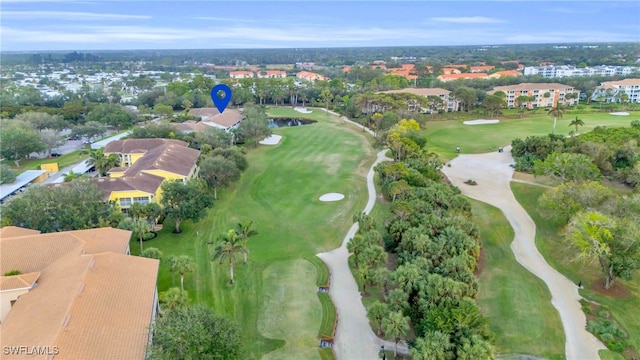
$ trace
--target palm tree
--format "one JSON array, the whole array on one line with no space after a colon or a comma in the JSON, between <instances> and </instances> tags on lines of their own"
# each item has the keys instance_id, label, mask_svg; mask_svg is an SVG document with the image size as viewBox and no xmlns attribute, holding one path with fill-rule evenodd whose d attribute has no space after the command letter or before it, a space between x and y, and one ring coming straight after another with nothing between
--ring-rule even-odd
<instances>
[{"instance_id":1,"label":"palm tree","mask_svg":"<svg viewBox=\"0 0 640 360\"><path fill-rule=\"evenodd\" d=\"M176 285L175 284L175 274L177 270L177 256L171 255L166 258L167 263L169 266L169 271L171 272L172 278L172 286Z\"/></svg>"},{"instance_id":2,"label":"palm tree","mask_svg":"<svg viewBox=\"0 0 640 360\"><path fill-rule=\"evenodd\" d=\"M258 233L256 230L251 228L253 223L252 221L245 221L237 224L236 227L235 232L241 242L244 249L243 253L244 257L244 263L246 266L247 262L248 249L247 244L248 238L257 235Z\"/></svg>"},{"instance_id":3,"label":"palm tree","mask_svg":"<svg viewBox=\"0 0 640 360\"><path fill-rule=\"evenodd\" d=\"M90 156L86 164L94 166L97 172L99 177L101 177L111 168L120 166L120 159L118 155L113 153L105 156L102 149L91 151Z\"/></svg>"},{"instance_id":4,"label":"palm tree","mask_svg":"<svg viewBox=\"0 0 640 360\"><path fill-rule=\"evenodd\" d=\"M230 230L227 234L222 236L222 242L217 245L214 250L211 260L218 259L221 264L226 258L228 262L230 274L230 284L234 284L234 279L233 268L235 264L236 260L236 254L245 251L239 239L234 230Z\"/></svg>"},{"instance_id":5,"label":"palm tree","mask_svg":"<svg viewBox=\"0 0 640 360\"><path fill-rule=\"evenodd\" d=\"M148 224L146 220L138 219L133 221L133 231L138 237L140 244L140 254L142 257L143 251L143 247L144 235L150 230Z\"/></svg>"},{"instance_id":6,"label":"palm tree","mask_svg":"<svg viewBox=\"0 0 640 360\"><path fill-rule=\"evenodd\" d=\"M415 346L410 349L413 359L418 360L448 360L453 358L453 354L451 350L453 346L450 340L450 336L440 331L428 331L424 337L416 338Z\"/></svg>"},{"instance_id":7,"label":"palm tree","mask_svg":"<svg viewBox=\"0 0 640 360\"><path fill-rule=\"evenodd\" d=\"M364 236L360 235L355 235L347 244L347 248L348 252L353 254L354 258L354 263L356 267L359 267L359 258L360 254L364 251L367 246Z\"/></svg>"},{"instance_id":8,"label":"palm tree","mask_svg":"<svg viewBox=\"0 0 640 360\"><path fill-rule=\"evenodd\" d=\"M557 104L557 105L549 110L548 115L552 116L554 117L553 132L551 133L555 134L555 131L557 122L557 118L562 118L563 115L565 111L565 109L561 104Z\"/></svg>"},{"instance_id":9,"label":"palm tree","mask_svg":"<svg viewBox=\"0 0 640 360\"><path fill-rule=\"evenodd\" d=\"M577 134L578 132L578 128L579 126L583 126L584 124L583 120L580 119L576 116L575 120L572 120L569 125L570 126L575 126L575 133L573 134Z\"/></svg>"},{"instance_id":10,"label":"palm tree","mask_svg":"<svg viewBox=\"0 0 640 360\"><path fill-rule=\"evenodd\" d=\"M409 329L409 317L403 315L401 311L391 312L382 322L382 326L385 334L393 338L395 343L394 352L394 358L397 357L397 344L407 333Z\"/></svg>"},{"instance_id":11,"label":"palm tree","mask_svg":"<svg viewBox=\"0 0 640 360\"><path fill-rule=\"evenodd\" d=\"M186 255L182 255L177 258L175 264L175 268L178 273L180 273L181 279L181 291L184 291L184 276L186 273L193 272L195 267L194 260L190 257Z\"/></svg>"},{"instance_id":12,"label":"palm tree","mask_svg":"<svg viewBox=\"0 0 640 360\"><path fill-rule=\"evenodd\" d=\"M187 292L182 291L176 287L172 287L165 292L161 295L159 301L163 308L170 311L173 310L186 307L189 301L188 294Z\"/></svg>"}]
</instances>

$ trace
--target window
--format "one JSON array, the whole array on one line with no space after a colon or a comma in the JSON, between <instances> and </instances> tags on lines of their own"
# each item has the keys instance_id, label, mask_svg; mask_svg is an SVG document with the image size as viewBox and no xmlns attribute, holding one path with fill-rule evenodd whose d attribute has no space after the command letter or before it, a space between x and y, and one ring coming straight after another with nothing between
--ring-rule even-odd
<instances>
[{"instance_id":1,"label":"window","mask_svg":"<svg viewBox=\"0 0 640 360\"><path fill-rule=\"evenodd\" d=\"M131 198L120 198L120 206L130 206L132 203Z\"/></svg>"},{"instance_id":2,"label":"window","mask_svg":"<svg viewBox=\"0 0 640 360\"><path fill-rule=\"evenodd\" d=\"M133 199L133 203L149 204L149 197L134 197Z\"/></svg>"}]
</instances>

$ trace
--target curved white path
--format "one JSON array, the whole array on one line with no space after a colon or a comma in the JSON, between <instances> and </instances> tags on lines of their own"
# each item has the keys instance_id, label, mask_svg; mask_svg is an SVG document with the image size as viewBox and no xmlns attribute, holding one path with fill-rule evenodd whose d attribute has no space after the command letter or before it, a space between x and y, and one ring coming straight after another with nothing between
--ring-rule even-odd
<instances>
[{"instance_id":1,"label":"curved white path","mask_svg":"<svg viewBox=\"0 0 640 360\"><path fill-rule=\"evenodd\" d=\"M514 171L509 165L513 160L510 146L505 148L503 153L494 152L485 154L469 155L461 155L450 162L451 167L445 166L442 171L446 174L452 184L459 187L464 195L492 205L500 209L505 215L514 230L515 234L511 247L517 261L529 271L544 281L548 287L552 296L552 304L558 311L563 325L566 338L565 351L566 359L586 360L599 359L598 351L606 347L591 334L585 330L586 319L579 302L581 297L575 284L551 267L537 249L535 243L535 224L528 214L516 200L510 188L510 182ZM474 180L479 184L472 186L463 183L470 179Z\"/></svg>"},{"instance_id":2,"label":"curved white path","mask_svg":"<svg viewBox=\"0 0 640 360\"><path fill-rule=\"evenodd\" d=\"M329 293L336 308L338 316L338 324L334 341L334 350L338 359L351 360L365 359L370 360L379 359L378 352L384 343L385 349L393 349L393 342L380 340L370 327L365 308L362 303L361 296L356 282L348 266L348 259L349 255L346 246L350 239L354 236L358 229L358 224L354 223L346 235L340 247L329 252L317 254L328 266L331 276ZM363 211L368 214L374 206L376 199L376 192L374 184L374 168L379 162L392 160L385 156L387 149L379 152L367 175L368 201ZM407 346L403 344L398 344L398 351L408 353Z\"/></svg>"}]
</instances>

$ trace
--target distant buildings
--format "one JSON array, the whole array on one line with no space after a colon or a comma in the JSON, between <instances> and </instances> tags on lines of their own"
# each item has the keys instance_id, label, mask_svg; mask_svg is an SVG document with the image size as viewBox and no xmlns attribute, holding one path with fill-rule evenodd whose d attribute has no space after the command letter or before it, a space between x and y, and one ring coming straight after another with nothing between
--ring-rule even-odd
<instances>
[{"instance_id":1,"label":"distant buildings","mask_svg":"<svg viewBox=\"0 0 640 360\"><path fill-rule=\"evenodd\" d=\"M624 99L620 98L624 94L627 98L626 102L640 103L640 78L630 78L625 80L603 82L600 86L596 88L591 98L592 101L615 102L620 102Z\"/></svg>"},{"instance_id":2,"label":"distant buildings","mask_svg":"<svg viewBox=\"0 0 640 360\"><path fill-rule=\"evenodd\" d=\"M39 231L9 226L0 229L0 273L5 274L14 271L16 275L0 277L0 345L4 350L23 348L10 356L4 351L3 356L14 359L145 359L152 334L151 329L158 312L158 295L156 285L159 266L159 260L128 256L131 231L109 228L102 228L40 234Z\"/></svg>"},{"instance_id":3,"label":"distant buildings","mask_svg":"<svg viewBox=\"0 0 640 360\"><path fill-rule=\"evenodd\" d=\"M579 101L579 90L567 85L556 83L520 83L520 84L504 86L497 86L492 90L486 93L491 95L502 90L506 95L507 107L510 108L518 107L518 97L523 96L531 97L524 105L530 109L544 107L556 107L559 103L566 106L577 105Z\"/></svg>"},{"instance_id":4,"label":"distant buildings","mask_svg":"<svg viewBox=\"0 0 640 360\"><path fill-rule=\"evenodd\" d=\"M308 81L313 82L320 80L323 81L327 81L330 79L329 78L317 73L306 71L301 71L296 74L297 78Z\"/></svg>"},{"instance_id":5,"label":"distant buildings","mask_svg":"<svg viewBox=\"0 0 640 360\"><path fill-rule=\"evenodd\" d=\"M250 78L254 78L254 72L252 71L231 71L230 73L230 77L233 79L239 79Z\"/></svg>"},{"instance_id":6,"label":"distant buildings","mask_svg":"<svg viewBox=\"0 0 640 360\"><path fill-rule=\"evenodd\" d=\"M524 75L540 75L546 78L559 78L573 76L623 76L632 74L640 71L640 67L624 66L606 66L606 65L590 67L580 68L570 65L563 65L559 66L551 65L544 65L546 66L526 67L524 69Z\"/></svg>"}]
</instances>

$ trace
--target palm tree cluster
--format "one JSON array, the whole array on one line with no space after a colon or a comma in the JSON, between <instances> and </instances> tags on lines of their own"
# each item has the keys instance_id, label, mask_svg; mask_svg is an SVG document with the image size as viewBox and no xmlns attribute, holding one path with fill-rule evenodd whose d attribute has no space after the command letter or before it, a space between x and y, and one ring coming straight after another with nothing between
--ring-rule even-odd
<instances>
[{"instance_id":1,"label":"palm tree cluster","mask_svg":"<svg viewBox=\"0 0 640 360\"><path fill-rule=\"evenodd\" d=\"M237 224L235 229L228 230L227 233L221 235L212 255L211 260L218 260L220 264L226 261L229 267L230 277L230 284L234 284L234 267L236 263L236 258L238 254L243 253L243 263L247 265L248 248L247 243L249 238L258 234L256 230L252 228L253 222L251 221L245 221Z\"/></svg>"},{"instance_id":2,"label":"palm tree cluster","mask_svg":"<svg viewBox=\"0 0 640 360\"><path fill-rule=\"evenodd\" d=\"M474 272L479 254L479 233L471 220L471 208L469 202L449 185L441 183L436 176L431 176L427 169L437 169L440 165L422 151L409 152L405 159L378 165L375 169L379 176L384 195L391 202L390 215L386 222L385 250L397 253L397 267L387 275L390 289L381 290L385 302L369 307L368 314L371 319L385 335L397 343L408 331L411 324L416 335L416 341L409 350L415 359L488 359L494 357L486 320L475 301L477 293L477 284ZM363 265L365 256L363 250L358 256L358 263Z\"/></svg>"},{"instance_id":3,"label":"palm tree cluster","mask_svg":"<svg viewBox=\"0 0 640 360\"><path fill-rule=\"evenodd\" d=\"M113 153L108 155L104 154L102 149L98 149L91 152L90 157L87 161L88 165L94 166L97 172L99 177L105 176L110 169L120 166L120 159L118 155Z\"/></svg>"}]
</instances>

